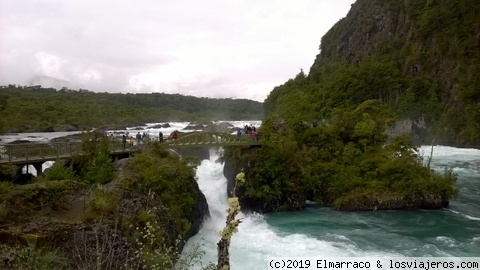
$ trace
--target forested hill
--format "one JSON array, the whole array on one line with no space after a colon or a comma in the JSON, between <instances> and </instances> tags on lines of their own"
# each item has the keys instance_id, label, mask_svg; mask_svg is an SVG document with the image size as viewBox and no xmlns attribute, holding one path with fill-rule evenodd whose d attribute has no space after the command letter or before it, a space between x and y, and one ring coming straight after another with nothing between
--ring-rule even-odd
<instances>
[{"instance_id":1,"label":"forested hill","mask_svg":"<svg viewBox=\"0 0 480 270\"><path fill-rule=\"evenodd\" d=\"M357 105L368 99L379 99L395 111L403 121L404 127L418 131L420 143L433 141L440 143L459 146L480 146L480 0L357 0L352 6L347 16L334 25L321 40L320 50L307 76L302 72L284 84L275 88L265 101L266 113L278 115L285 119L295 119L307 121L327 119L334 108L345 108Z\"/></svg>"},{"instance_id":2,"label":"forested hill","mask_svg":"<svg viewBox=\"0 0 480 270\"><path fill-rule=\"evenodd\" d=\"M244 99L224 99L202 98L177 94L166 94L162 93L140 94L98 93L85 90L76 91L67 89L57 90L50 88L43 88L39 86L25 87L10 85L0 87L0 132L48 131L77 129L82 130L86 128L97 127L105 125L133 125L151 122L182 121L227 120L236 120L259 119L263 118L263 103Z\"/></svg>"}]
</instances>

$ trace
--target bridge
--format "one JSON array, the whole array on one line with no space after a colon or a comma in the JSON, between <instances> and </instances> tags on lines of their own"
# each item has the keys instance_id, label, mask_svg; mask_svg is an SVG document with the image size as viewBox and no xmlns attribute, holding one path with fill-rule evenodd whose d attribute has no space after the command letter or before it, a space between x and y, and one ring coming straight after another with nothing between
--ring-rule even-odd
<instances>
[{"instance_id":1,"label":"bridge","mask_svg":"<svg viewBox=\"0 0 480 270\"><path fill-rule=\"evenodd\" d=\"M70 159L75 155L82 155L87 152L82 148L82 142L59 142L55 143L36 143L14 144L0 144L0 165L4 164L23 165L32 165L37 171L41 171L42 164L47 161L53 161L59 159ZM249 147L261 145L257 140L253 140L248 136L244 136L238 137L232 134L215 132L192 132L182 134L176 139L168 138L161 144L167 148L187 148L210 147L226 147L230 146L243 147ZM127 157L136 152L141 151L144 146L149 144L147 142L143 144L138 142L132 146L128 144L124 145L119 140L112 140L109 145L109 150L112 157Z\"/></svg>"}]
</instances>

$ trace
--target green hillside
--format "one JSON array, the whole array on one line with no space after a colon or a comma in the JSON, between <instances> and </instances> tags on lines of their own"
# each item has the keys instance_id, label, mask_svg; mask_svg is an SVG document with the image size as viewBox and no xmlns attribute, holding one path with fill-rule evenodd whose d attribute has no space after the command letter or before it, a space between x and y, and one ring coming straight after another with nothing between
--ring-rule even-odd
<instances>
[{"instance_id":1,"label":"green hillside","mask_svg":"<svg viewBox=\"0 0 480 270\"><path fill-rule=\"evenodd\" d=\"M266 116L260 130L262 147L254 151L243 164L246 180L237 191L242 207L264 212L302 209L307 199L322 205L342 210L425 209L445 208L454 194L456 175L447 169L442 173L431 171L429 157L421 157L415 145L433 142L458 146L480 146L480 5L480 1L460 0L356 0L346 17L333 26L321 40L320 50L307 76L303 71L271 92L264 103Z\"/></svg>"},{"instance_id":2,"label":"green hillside","mask_svg":"<svg viewBox=\"0 0 480 270\"><path fill-rule=\"evenodd\" d=\"M129 94L97 93L85 90L76 91L67 89L57 90L50 88L42 88L41 86L25 87L10 85L0 87L0 132L49 131L67 129L82 130L88 128L106 125L134 125L151 122L184 121L260 119L263 117L262 103L244 99L223 99L201 98L176 94L153 93L149 94Z\"/></svg>"},{"instance_id":3,"label":"green hillside","mask_svg":"<svg viewBox=\"0 0 480 270\"><path fill-rule=\"evenodd\" d=\"M379 99L397 113L400 119L409 120L413 125L413 131L422 130L417 143L429 143L434 139L438 143L460 146L480 146L480 44L480 2L468 0L357 0L346 17L333 26L321 40L320 52L306 77L302 72L284 84L275 88L265 101L265 107L268 114L275 114L284 119L296 118L307 121L328 119L334 108L345 108L359 104L368 99Z\"/></svg>"}]
</instances>

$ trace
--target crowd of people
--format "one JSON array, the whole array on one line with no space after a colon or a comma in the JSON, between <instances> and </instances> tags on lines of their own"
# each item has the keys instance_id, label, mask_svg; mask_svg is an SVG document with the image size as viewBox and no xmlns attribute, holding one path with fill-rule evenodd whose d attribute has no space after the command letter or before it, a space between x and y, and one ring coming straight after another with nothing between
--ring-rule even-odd
<instances>
[{"instance_id":1,"label":"crowd of people","mask_svg":"<svg viewBox=\"0 0 480 270\"><path fill-rule=\"evenodd\" d=\"M243 133L242 131L239 127L239 129L237 129L237 134L236 134L239 139L243 135L251 137L252 140L258 140L258 134L255 126L249 125L251 126L245 125L243 129Z\"/></svg>"},{"instance_id":2,"label":"crowd of people","mask_svg":"<svg viewBox=\"0 0 480 270\"><path fill-rule=\"evenodd\" d=\"M135 145L135 141L137 142L136 145L146 144L150 142L151 140L149 133L144 132L142 133L139 132L134 136L128 132L126 132L126 133L122 135L122 145L125 150L126 146L126 145L128 141L129 147L133 147Z\"/></svg>"},{"instance_id":3,"label":"crowd of people","mask_svg":"<svg viewBox=\"0 0 480 270\"><path fill-rule=\"evenodd\" d=\"M128 143L129 147L132 147L144 144L148 144L152 140L149 133L145 132L141 133L139 132L134 136L128 132L122 135L122 143L123 149L126 149ZM239 128L238 127L237 134L238 137L247 136L251 138L251 140L258 140L258 135L256 127L251 125L245 125L243 129ZM178 130L175 130L168 135L170 136L166 136L159 130L158 136L158 140L161 144L167 139L176 140L180 133ZM111 134L112 139L113 141L113 134Z\"/></svg>"}]
</instances>

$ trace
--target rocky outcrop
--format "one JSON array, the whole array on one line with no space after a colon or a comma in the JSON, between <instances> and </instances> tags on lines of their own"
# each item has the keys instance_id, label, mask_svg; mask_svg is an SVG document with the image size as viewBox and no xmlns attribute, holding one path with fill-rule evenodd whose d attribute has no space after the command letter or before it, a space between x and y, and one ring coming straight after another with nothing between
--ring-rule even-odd
<instances>
[{"instance_id":1,"label":"rocky outcrop","mask_svg":"<svg viewBox=\"0 0 480 270\"><path fill-rule=\"evenodd\" d=\"M201 123L192 122L188 124L183 130L204 130L205 126L205 125Z\"/></svg>"},{"instance_id":2,"label":"rocky outcrop","mask_svg":"<svg viewBox=\"0 0 480 270\"><path fill-rule=\"evenodd\" d=\"M148 232L142 230L148 229L147 222L154 222L156 232L149 232L149 237L160 237L166 248L172 247L180 253L186 240L198 232L204 220L209 214L207 200L192 177L195 202L190 212L184 217L190 225L178 244L180 228L172 214L156 193L142 193L129 184L133 175L125 159L114 162L114 167L116 171L114 180L104 185L91 186L81 182L71 180L51 181L18 186L0 195L0 269L8 268L19 261L15 250L29 244L33 238L37 246L55 250L67 269L85 269L97 267L96 262L101 263L101 269L144 269L146 265L137 254L139 248L138 237ZM89 204L94 199L100 200L100 210ZM105 212L101 207L113 206L112 210ZM10 252L2 252L7 248Z\"/></svg>"},{"instance_id":3,"label":"rocky outcrop","mask_svg":"<svg viewBox=\"0 0 480 270\"><path fill-rule=\"evenodd\" d=\"M440 209L448 206L449 204L448 198L444 198L439 194L428 194L424 195L412 194L404 196L400 196L393 194L387 194L367 194L359 196L356 195L348 196L340 203L336 206L338 210L349 211L365 211L388 210L423 209Z\"/></svg>"},{"instance_id":4,"label":"rocky outcrop","mask_svg":"<svg viewBox=\"0 0 480 270\"><path fill-rule=\"evenodd\" d=\"M210 216L209 214L209 210L207 201L203 193L199 190L196 197L196 202L192 211L190 215L190 218L192 225L190 229L187 233L185 237L187 239L197 234L199 231L204 220Z\"/></svg>"},{"instance_id":5,"label":"rocky outcrop","mask_svg":"<svg viewBox=\"0 0 480 270\"><path fill-rule=\"evenodd\" d=\"M53 131L56 132L74 131L78 131L78 128L72 125L66 124L64 125L57 125L53 127Z\"/></svg>"},{"instance_id":6,"label":"rocky outcrop","mask_svg":"<svg viewBox=\"0 0 480 270\"><path fill-rule=\"evenodd\" d=\"M167 128L170 128L171 127L169 123L163 123L165 124L161 124L150 126L148 127L151 129Z\"/></svg>"},{"instance_id":7,"label":"rocky outcrop","mask_svg":"<svg viewBox=\"0 0 480 270\"><path fill-rule=\"evenodd\" d=\"M181 148L175 149L175 153L176 151L180 156L185 157L193 157L197 158L199 163L203 160L211 158L210 157L209 149L205 147L199 147L197 148Z\"/></svg>"},{"instance_id":8,"label":"rocky outcrop","mask_svg":"<svg viewBox=\"0 0 480 270\"><path fill-rule=\"evenodd\" d=\"M410 134L410 138L414 144L419 145L433 143L427 141L428 137L427 136L429 127L428 124L424 118L420 118L416 120L406 119L397 121L394 125L388 128L385 132L389 139L389 140L404 133Z\"/></svg>"}]
</instances>

